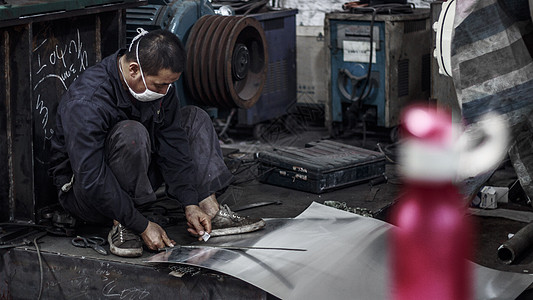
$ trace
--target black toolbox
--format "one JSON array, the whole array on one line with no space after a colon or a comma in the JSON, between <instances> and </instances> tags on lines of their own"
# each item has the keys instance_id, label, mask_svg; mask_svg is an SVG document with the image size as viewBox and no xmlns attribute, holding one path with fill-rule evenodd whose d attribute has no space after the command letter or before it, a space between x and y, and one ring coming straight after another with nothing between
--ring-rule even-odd
<instances>
[{"instance_id":1,"label":"black toolbox","mask_svg":"<svg viewBox=\"0 0 533 300\"><path fill-rule=\"evenodd\" d=\"M322 140L306 144L305 148L287 147L281 147L257 153L259 176L259 181L261 182L314 193L320 193L363 182L382 176L385 172L385 154L328 140Z\"/></svg>"}]
</instances>

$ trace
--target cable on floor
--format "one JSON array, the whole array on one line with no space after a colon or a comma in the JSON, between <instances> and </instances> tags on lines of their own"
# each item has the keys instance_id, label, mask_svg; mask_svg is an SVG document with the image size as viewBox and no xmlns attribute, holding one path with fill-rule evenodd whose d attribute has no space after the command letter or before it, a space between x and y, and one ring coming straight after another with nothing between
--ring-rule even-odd
<instances>
[{"instance_id":1,"label":"cable on floor","mask_svg":"<svg viewBox=\"0 0 533 300\"><path fill-rule=\"evenodd\" d=\"M38 236L33 239L33 243L36 249L38 257L40 272L40 280L38 298L36 299L40 300L42 296L43 287L44 277L43 263L40 251L40 249L37 242L39 238L43 236L43 235L39 236Z\"/></svg>"}]
</instances>

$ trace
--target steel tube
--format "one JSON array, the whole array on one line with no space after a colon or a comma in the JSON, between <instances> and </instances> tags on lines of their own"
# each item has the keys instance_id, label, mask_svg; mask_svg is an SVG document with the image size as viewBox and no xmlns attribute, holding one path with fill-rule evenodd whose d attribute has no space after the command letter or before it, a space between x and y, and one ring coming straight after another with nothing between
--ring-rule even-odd
<instances>
[{"instance_id":1,"label":"steel tube","mask_svg":"<svg viewBox=\"0 0 533 300\"><path fill-rule=\"evenodd\" d=\"M533 243L533 221L521 229L511 238L501 245L498 249L498 258L503 262L507 264L511 264L525 252Z\"/></svg>"}]
</instances>

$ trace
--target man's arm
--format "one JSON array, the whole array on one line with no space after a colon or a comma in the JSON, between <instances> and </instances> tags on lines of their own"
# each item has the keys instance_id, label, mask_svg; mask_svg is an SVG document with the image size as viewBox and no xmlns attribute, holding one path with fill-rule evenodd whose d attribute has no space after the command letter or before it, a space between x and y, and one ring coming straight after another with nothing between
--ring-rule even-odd
<instances>
[{"instance_id":1,"label":"man's arm","mask_svg":"<svg viewBox=\"0 0 533 300\"><path fill-rule=\"evenodd\" d=\"M190 154L189 141L186 133L181 124L179 106L178 108L179 101L173 88L163 100L164 121L162 125L156 133L157 145L158 163L161 169L167 188L167 193L172 197L177 199L184 207L186 218L190 228L188 230L193 234L203 235L203 232L211 232L211 219L198 205L198 194L194 186L196 175L196 169L192 161Z\"/></svg>"},{"instance_id":2,"label":"man's arm","mask_svg":"<svg viewBox=\"0 0 533 300\"><path fill-rule=\"evenodd\" d=\"M167 247L172 247L176 244L174 240L169 239L164 229L156 223L149 221L147 227L144 232L141 233L141 237L145 243L148 248L152 250L156 250Z\"/></svg>"},{"instance_id":3,"label":"man's arm","mask_svg":"<svg viewBox=\"0 0 533 300\"><path fill-rule=\"evenodd\" d=\"M200 236L199 241L202 240L201 236L203 236L205 232L210 233L211 231L211 219L199 206L195 205L189 205L185 207L185 214L188 224L188 230L191 234Z\"/></svg>"}]
</instances>

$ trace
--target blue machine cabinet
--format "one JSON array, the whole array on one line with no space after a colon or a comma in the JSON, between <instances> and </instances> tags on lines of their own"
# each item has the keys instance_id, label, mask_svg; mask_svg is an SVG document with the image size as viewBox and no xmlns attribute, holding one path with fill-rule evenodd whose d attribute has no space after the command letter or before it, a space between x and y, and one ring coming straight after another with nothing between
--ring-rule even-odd
<instances>
[{"instance_id":1,"label":"blue machine cabinet","mask_svg":"<svg viewBox=\"0 0 533 300\"><path fill-rule=\"evenodd\" d=\"M267 79L261 96L254 106L248 109L244 109L240 108L238 114L238 125L253 125L279 117L287 114L289 107L296 102L296 15L299 11L295 9L284 9L284 10L264 12L250 15L258 20L264 29L268 47L268 58L269 56Z\"/></svg>"},{"instance_id":2,"label":"blue machine cabinet","mask_svg":"<svg viewBox=\"0 0 533 300\"><path fill-rule=\"evenodd\" d=\"M364 121L378 127L391 128L398 125L400 111L406 105L415 101L428 101L430 86L430 44L431 32L429 20L429 11L425 9L416 9L412 14L395 14L389 15L377 14L372 23L372 14L336 13L327 13L325 19L325 32L329 50L328 55L328 100L326 104L326 124L334 136L346 122L348 109L364 116ZM368 75L369 83L364 84ZM369 44L371 35L373 44Z\"/></svg>"}]
</instances>

